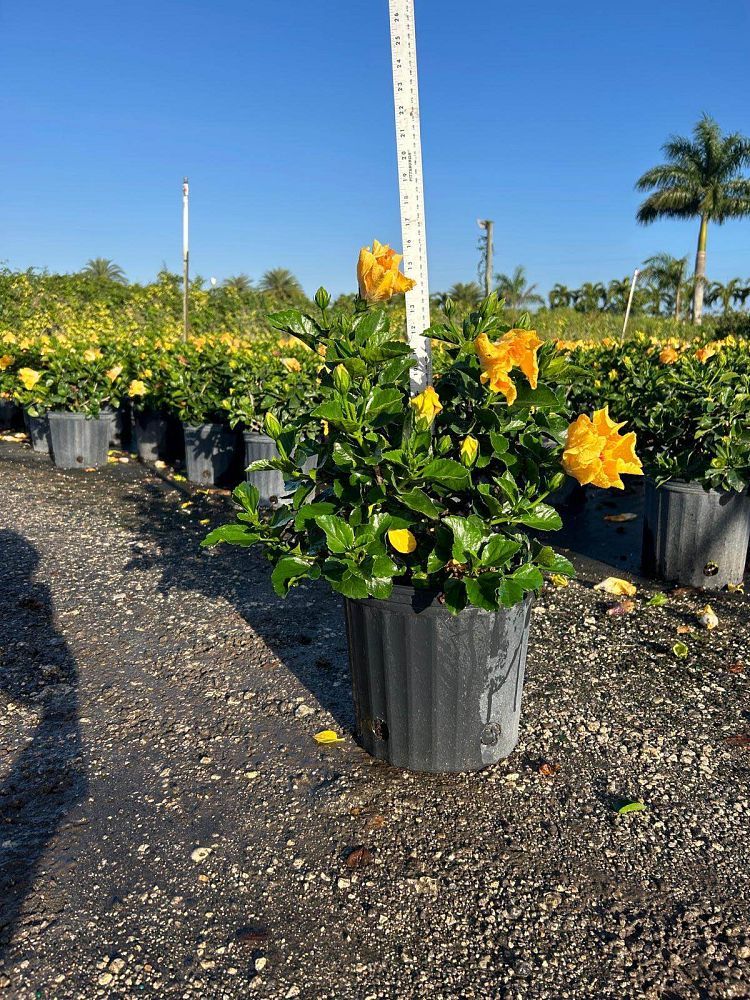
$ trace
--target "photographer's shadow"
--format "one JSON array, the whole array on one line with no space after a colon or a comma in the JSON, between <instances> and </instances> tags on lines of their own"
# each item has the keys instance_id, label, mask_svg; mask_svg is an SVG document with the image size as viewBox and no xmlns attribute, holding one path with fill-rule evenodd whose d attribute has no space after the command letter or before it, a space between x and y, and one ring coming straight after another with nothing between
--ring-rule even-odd
<instances>
[{"instance_id":1,"label":"photographer's shadow","mask_svg":"<svg viewBox=\"0 0 750 1000\"><path fill-rule=\"evenodd\" d=\"M306 584L292 589L286 599L277 598L270 584L271 566L258 550L221 544L214 549L201 549L200 543L209 529L191 520L175 517L175 504L161 484L145 483L133 502L132 526L140 538L128 567L131 571L159 570L159 590L165 593L176 591L198 592L210 598L227 600L269 649L302 683L342 729L353 729L354 719L341 599L320 584ZM221 512L220 521L232 521L234 512L227 504Z\"/></svg>"},{"instance_id":2,"label":"photographer's shadow","mask_svg":"<svg viewBox=\"0 0 750 1000\"><path fill-rule=\"evenodd\" d=\"M16 532L0 529L0 692L9 724L5 730L7 743L23 746L0 772L0 957L4 954L19 922L24 901L31 890L39 864L65 815L85 797L87 787L78 721L77 664L52 624L53 612L48 586L32 581L40 557L33 545ZM29 712L32 716L33 730L29 733Z\"/></svg>"}]
</instances>

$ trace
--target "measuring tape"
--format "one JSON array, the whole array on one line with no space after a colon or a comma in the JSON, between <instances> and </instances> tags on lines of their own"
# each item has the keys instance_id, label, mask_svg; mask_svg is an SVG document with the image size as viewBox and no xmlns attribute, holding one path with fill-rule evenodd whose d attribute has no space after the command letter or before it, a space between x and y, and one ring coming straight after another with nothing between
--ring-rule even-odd
<instances>
[{"instance_id":1,"label":"measuring tape","mask_svg":"<svg viewBox=\"0 0 750 1000\"><path fill-rule=\"evenodd\" d=\"M406 295L406 318L408 342L417 360L411 372L412 391L419 392L431 383L431 351L429 339L422 336L430 324L429 299L418 88L414 8L414 0L389 0L390 27L397 152L404 273L417 283Z\"/></svg>"}]
</instances>

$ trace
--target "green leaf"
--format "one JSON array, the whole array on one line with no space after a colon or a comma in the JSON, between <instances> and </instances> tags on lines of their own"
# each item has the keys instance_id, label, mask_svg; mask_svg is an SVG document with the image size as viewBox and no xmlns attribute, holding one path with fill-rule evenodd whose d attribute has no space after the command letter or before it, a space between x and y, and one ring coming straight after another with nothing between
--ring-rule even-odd
<instances>
[{"instance_id":1,"label":"green leaf","mask_svg":"<svg viewBox=\"0 0 750 1000\"><path fill-rule=\"evenodd\" d=\"M466 488L470 481L469 471L457 461L449 459L433 459L423 470L422 475L426 480L438 483L443 486L455 490L460 490Z\"/></svg>"},{"instance_id":2,"label":"green leaf","mask_svg":"<svg viewBox=\"0 0 750 1000\"><path fill-rule=\"evenodd\" d=\"M240 524L227 524L218 527L210 532L200 543L202 547L209 547L222 542L243 546L250 546L256 543L260 538L259 534Z\"/></svg>"},{"instance_id":3,"label":"green leaf","mask_svg":"<svg viewBox=\"0 0 750 1000\"><path fill-rule=\"evenodd\" d=\"M657 592L646 602L647 606L654 607L660 607L668 603L668 597L662 592Z\"/></svg>"},{"instance_id":4,"label":"green leaf","mask_svg":"<svg viewBox=\"0 0 750 1000\"><path fill-rule=\"evenodd\" d=\"M543 546L535 557L535 562L539 565L547 572L560 574L571 577L575 575L575 568L571 562L565 557L557 553L549 546Z\"/></svg>"},{"instance_id":5,"label":"green leaf","mask_svg":"<svg viewBox=\"0 0 750 1000\"><path fill-rule=\"evenodd\" d=\"M485 529L483 521L474 514L467 518L456 515L452 515L444 518L443 523L449 526L453 533L454 541L452 549L453 558L462 563L468 561L468 555L477 556L480 546L485 536Z\"/></svg>"},{"instance_id":6,"label":"green leaf","mask_svg":"<svg viewBox=\"0 0 750 1000\"><path fill-rule=\"evenodd\" d=\"M549 531L556 531L562 528L562 520L559 514L554 508L547 504L543 503L539 503L530 511L517 516L516 520L520 523L528 527L540 530Z\"/></svg>"},{"instance_id":7,"label":"green leaf","mask_svg":"<svg viewBox=\"0 0 750 1000\"><path fill-rule=\"evenodd\" d=\"M513 572L508 579L519 586L525 591L532 591L540 589L543 585L544 580L542 574L538 568L532 564L525 564Z\"/></svg>"},{"instance_id":8,"label":"green leaf","mask_svg":"<svg viewBox=\"0 0 750 1000\"><path fill-rule=\"evenodd\" d=\"M689 647L685 643L678 641L672 646L672 652L675 657L679 659L685 659L689 654Z\"/></svg>"},{"instance_id":9,"label":"green leaf","mask_svg":"<svg viewBox=\"0 0 750 1000\"><path fill-rule=\"evenodd\" d=\"M305 578L317 579L320 575L320 568L317 564L296 556L289 555L281 558L277 563L271 575L272 586L276 594L280 596L286 596L290 587L300 579Z\"/></svg>"},{"instance_id":10,"label":"green leaf","mask_svg":"<svg viewBox=\"0 0 750 1000\"><path fill-rule=\"evenodd\" d=\"M505 607L511 607L519 603L523 600L524 594L523 588L515 581L508 577L506 577L501 584L498 595L501 604Z\"/></svg>"},{"instance_id":11,"label":"green leaf","mask_svg":"<svg viewBox=\"0 0 750 1000\"><path fill-rule=\"evenodd\" d=\"M443 509L437 506L421 489L414 489L412 490L398 494L398 499L408 507L413 510L431 519L438 519Z\"/></svg>"},{"instance_id":12,"label":"green leaf","mask_svg":"<svg viewBox=\"0 0 750 1000\"><path fill-rule=\"evenodd\" d=\"M620 806L617 810L618 815L623 815L635 812L641 812L646 811L646 806L644 803L637 801L633 801Z\"/></svg>"},{"instance_id":13,"label":"green leaf","mask_svg":"<svg viewBox=\"0 0 750 1000\"><path fill-rule=\"evenodd\" d=\"M303 529L306 522L311 519L315 520L322 515L330 514L336 509L336 505L330 502L317 502L305 505L299 508L294 519L295 529L299 531Z\"/></svg>"},{"instance_id":14,"label":"green leaf","mask_svg":"<svg viewBox=\"0 0 750 1000\"><path fill-rule=\"evenodd\" d=\"M315 520L318 525L326 534L327 544L330 552L338 555L347 551L354 546L354 532L351 526L338 516L331 514L324 514L316 517Z\"/></svg>"},{"instance_id":15,"label":"green leaf","mask_svg":"<svg viewBox=\"0 0 750 1000\"><path fill-rule=\"evenodd\" d=\"M457 614L466 607L467 601L466 588L463 580L459 580L454 578L449 578L445 583L444 590L445 606L453 615Z\"/></svg>"},{"instance_id":16,"label":"green leaf","mask_svg":"<svg viewBox=\"0 0 750 1000\"><path fill-rule=\"evenodd\" d=\"M499 534L490 537L482 551L481 562L483 566L494 567L504 567L510 559L521 547L520 543Z\"/></svg>"},{"instance_id":17,"label":"green leaf","mask_svg":"<svg viewBox=\"0 0 750 1000\"><path fill-rule=\"evenodd\" d=\"M339 579L329 580L333 589L350 599L366 599L369 595L368 588L366 582L358 575L353 574L350 570L346 570Z\"/></svg>"},{"instance_id":18,"label":"green leaf","mask_svg":"<svg viewBox=\"0 0 750 1000\"><path fill-rule=\"evenodd\" d=\"M294 308L269 314L267 318L271 326L278 329L296 336L309 346L314 346L321 333L320 329L312 319Z\"/></svg>"},{"instance_id":19,"label":"green leaf","mask_svg":"<svg viewBox=\"0 0 750 1000\"><path fill-rule=\"evenodd\" d=\"M484 573L476 578L465 578L464 582L468 599L475 606L491 611L496 611L499 605L497 591L503 580L502 574L496 573Z\"/></svg>"},{"instance_id":20,"label":"green leaf","mask_svg":"<svg viewBox=\"0 0 750 1000\"><path fill-rule=\"evenodd\" d=\"M239 504L244 510L250 513L256 513L258 508L259 498L259 489L245 480L233 490L232 496L235 502Z\"/></svg>"}]
</instances>

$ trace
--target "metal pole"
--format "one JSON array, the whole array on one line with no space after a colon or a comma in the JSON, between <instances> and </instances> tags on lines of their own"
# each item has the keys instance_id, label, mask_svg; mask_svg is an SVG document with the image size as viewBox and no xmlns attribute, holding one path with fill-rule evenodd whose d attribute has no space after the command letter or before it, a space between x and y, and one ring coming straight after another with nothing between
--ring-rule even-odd
<instances>
[{"instance_id":1,"label":"metal pole","mask_svg":"<svg viewBox=\"0 0 750 1000\"><path fill-rule=\"evenodd\" d=\"M639 269L636 268L634 271L629 294L627 304L624 320L621 339L624 339L633 299L637 280L639 273Z\"/></svg>"},{"instance_id":2,"label":"metal pole","mask_svg":"<svg viewBox=\"0 0 750 1000\"><path fill-rule=\"evenodd\" d=\"M188 180L186 176L183 181L183 333L182 337L183 341L187 340L189 328L189 214L189 189Z\"/></svg>"},{"instance_id":3,"label":"metal pole","mask_svg":"<svg viewBox=\"0 0 750 1000\"><path fill-rule=\"evenodd\" d=\"M492 290L493 252L493 234L494 220L477 220L480 227L486 230L485 261L484 275L485 297L489 296Z\"/></svg>"}]
</instances>

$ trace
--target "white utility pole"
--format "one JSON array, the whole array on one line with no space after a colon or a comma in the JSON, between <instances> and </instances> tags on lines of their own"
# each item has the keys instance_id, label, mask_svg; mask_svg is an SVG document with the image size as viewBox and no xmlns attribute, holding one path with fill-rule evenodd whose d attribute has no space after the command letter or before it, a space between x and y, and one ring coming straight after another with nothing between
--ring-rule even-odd
<instances>
[{"instance_id":1,"label":"white utility pole","mask_svg":"<svg viewBox=\"0 0 750 1000\"><path fill-rule=\"evenodd\" d=\"M432 381L430 341L423 334L430 324L429 297L418 88L414 6L414 0L389 0L390 31L401 222L405 274L417 283L406 295L406 318L408 342L415 356L415 364L411 371L412 393L420 393Z\"/></svg>"},{"instance_id":2,"label":"white utility pole","mask_svg":"<svg viewBox=\"0 0 750 1000\"><path fill-rule=\"evenodd\" d=\"M494 220L477 220L478 226L486 231L486 237L484 263L484 275L485 297L489 296L492 290L493 250L493 236Z\"/></svg>"},{"instance_id":3,"label":"white utility pole","mask_svg":"<svg viewBox=\"0 0 750 1000\"><path fill-rule=\"evenodd\" d=\"M189 292L189 188L188 179L186 176L183 181L183 303L183 340L187 340L189 325L189 314L188 310Z\"/></svg>"}]
</instances>

